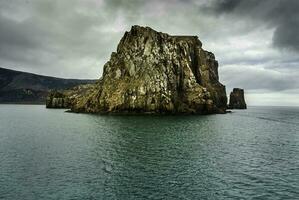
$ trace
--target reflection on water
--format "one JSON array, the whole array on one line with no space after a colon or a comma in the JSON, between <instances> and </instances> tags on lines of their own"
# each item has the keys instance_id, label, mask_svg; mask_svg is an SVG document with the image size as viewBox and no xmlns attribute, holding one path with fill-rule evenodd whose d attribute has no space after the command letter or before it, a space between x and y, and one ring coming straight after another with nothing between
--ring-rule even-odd
<instances>
[{"instance_id":1,"label":"reflection on water","mask_svg":"<svg viewBox=\"0 0 299 200\"><path fill-rule=\"evenodd\" d=\"M230 114L222 115L196 116L104 116L66 113L61 110L47 110L42 106L0 105L0 156L1 160L0 171L0 198L7 199L250 199L294 199L299 196L299 127L298 123L299 115L299 110L295 108L284 108L252 107L245 111L236 111Z\"/></svg>"}]
</instances>

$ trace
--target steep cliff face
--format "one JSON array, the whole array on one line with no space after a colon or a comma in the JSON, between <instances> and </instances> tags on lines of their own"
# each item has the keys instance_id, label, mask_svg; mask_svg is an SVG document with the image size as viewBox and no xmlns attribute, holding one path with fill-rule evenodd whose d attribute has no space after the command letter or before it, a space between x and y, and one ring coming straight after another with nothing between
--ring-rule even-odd
<instances>
[{"instance_id":1,"label":"steep cliff face","mask_svg":"<svg viewBox=\"0 0 299 200\"><path fill-rule=\"evenodd\" d=\"M244 94L244 90L239 88L234 88L232 92L230 94L229 106L227 107L230 109L247 109L247 106L245 102Z\"/></svg>"},{"instance_id":2,"label":"steep cliff face","mask_svg":"<svg viewBox=\"0 0 299 200\"><path fill-rule=\"evenodd\" d=\"M125 33L118 46L116 52L113 52L109 61L104 66L103 76L97 85L96 89L90 90L87 96L83 96L72 100L71 110L75 112L89 112L94 113L117 112L139 112L162 113L197 113L201 114L216 113L221 113L225 112L227 101L225 86L219 82L218 71L218 64L213 54L202 49L202 45L197 36L172 36L164 33L158 32L148 27L133 26L130 31Z\"/></svg>"}]
</instances>

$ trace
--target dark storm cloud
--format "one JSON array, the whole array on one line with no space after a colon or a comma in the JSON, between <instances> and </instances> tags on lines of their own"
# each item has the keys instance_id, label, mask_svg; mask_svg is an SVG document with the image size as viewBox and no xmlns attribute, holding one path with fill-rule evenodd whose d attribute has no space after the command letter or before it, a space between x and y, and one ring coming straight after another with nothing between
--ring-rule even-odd
<instances>
[{"instance_id":1,"label":"dark storm cloud","mask_svg":"<svg viewBox=\"0 0 299 200\"><path fill-rule=\"evenodd\" d=\"M273 43L274 46L280 48L289 48L294 50L299 51L299 11L298 13L299 5L299 0L268 0L264 1L258 0L223 0L221 1L215 1L213 6L215 13L222 14L228 14L236 16L236 19L251 20L255 20L260 21L262 25L267 25L274 28Z\"/></svg>"},{"instance_id":2,"label":"dark storm cloud","mask_svg":"<svg viewBox=\"0 0 299 200\"><path fill-rule=\"evenodd\" d=\"M34 31L28 26L14 21L4 17L0 18L0 28L1 26L0 33L1 37L0 38L0 43L2 48L2 45L10 45L22 47L28 46L32 46L33 47L37 45L32 36L33 36ZM22 32L19 31L22 30Z\"/></svg>"}]
</instances>

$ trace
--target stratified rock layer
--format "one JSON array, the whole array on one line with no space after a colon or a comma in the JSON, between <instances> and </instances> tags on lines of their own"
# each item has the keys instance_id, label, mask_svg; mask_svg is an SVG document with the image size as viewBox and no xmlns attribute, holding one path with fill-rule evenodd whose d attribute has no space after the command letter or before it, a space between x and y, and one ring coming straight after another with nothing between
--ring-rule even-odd
<instances>
[{"instance_id":1,"label":"stratified rock layer","mask_svg":"<svg viewBox=\"0 0 299 200\"><path fill-rule=\"evenodd\" d=\"M218 71L218 63L215 59L213 53L203 50L202 45L197 36L171 36L167 34L156 31L148 27L133 26L130 31L125 33L117 48L117 52L113 52L110 59L104 66L103 75L95 88L90 90L87 94L71 100L70 107L72 111L77 112L103 113L120 112L128 113L132 112L151 113L196 113L200 114L217 113L224 113L226 108L227 102L225 87L219 82Z\"/></svg>"},{"instance_id":2,"label":"stratified rock layer","mask_svg":"<svg viewBox=\"0 0 299 200\"><path fill-rule=\"evenodd\" d=\"M234 88L232 92L230 94L229 106L227 107L230 109L247 109L247 107L244 96L244 90L239 88Z\"/></svg>"}]
</instances>

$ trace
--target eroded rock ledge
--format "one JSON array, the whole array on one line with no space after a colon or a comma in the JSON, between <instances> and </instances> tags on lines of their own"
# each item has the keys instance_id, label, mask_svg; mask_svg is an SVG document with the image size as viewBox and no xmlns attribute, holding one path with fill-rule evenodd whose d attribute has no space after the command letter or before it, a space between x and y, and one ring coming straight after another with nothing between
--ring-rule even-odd
<instances>
[{"instance_id":1,"label":"eroded rock ledge","mask_svg":"<svg viewBox=\"0 0 299 200\"><path fill-rule=\"evenodd\" d=\"M125 33L118 45L117 51L112 53L110 59L104 66L103 76L96 84L85 89L83 93L77 88L63 93L64 97L68 103L68 107L75 112L100 113L127 113L131 112L152 113L195 113L199 114L224 113L227 105L227 100L225 86L219 82L218 69L218 63L215 59L214 54L203 49L200 41L197 36L172 36L165 33L158 32L148 27L133 26L130 31Z\"/></svg>"}]
</instances>

